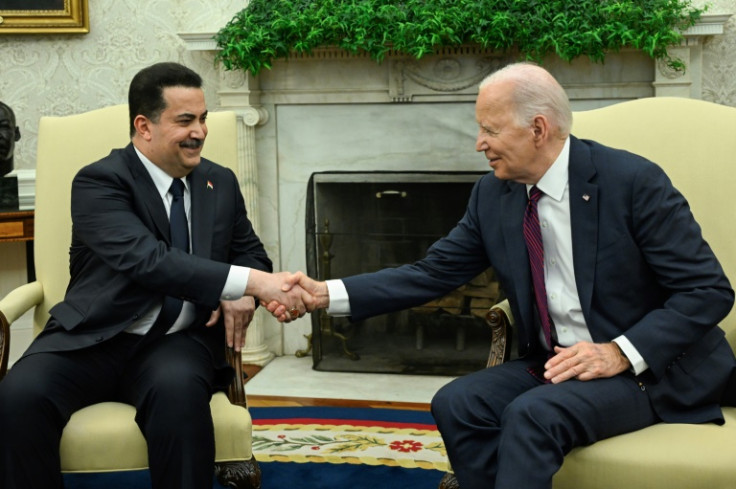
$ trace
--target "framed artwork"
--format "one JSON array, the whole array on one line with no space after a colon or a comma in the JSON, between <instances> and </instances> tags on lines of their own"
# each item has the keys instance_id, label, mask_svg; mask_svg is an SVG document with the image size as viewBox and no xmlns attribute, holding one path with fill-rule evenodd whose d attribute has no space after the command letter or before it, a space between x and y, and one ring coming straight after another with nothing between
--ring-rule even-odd
<instances>
[{"instance_id":1,"label":"framed artwork","mask_svg":"<svg viewBox=\"0 0 736 489\"><path fill-rule=\"evenodd\" d=\"M88 0L0 0L0 35L5 34L83 34L89 32Z\"/></svg>"}]
</instances>

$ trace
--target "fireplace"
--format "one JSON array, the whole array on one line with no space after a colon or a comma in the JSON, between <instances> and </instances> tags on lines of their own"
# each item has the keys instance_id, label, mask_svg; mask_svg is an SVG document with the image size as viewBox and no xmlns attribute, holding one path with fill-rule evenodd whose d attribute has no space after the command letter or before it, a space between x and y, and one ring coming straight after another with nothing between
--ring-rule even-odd
<instances>
[{"instance_id":1,"label":"fireplace","mask_svg":"<svg viewBox=\"0 0 736 489\"><path fill-rule=\"evenodd\" d=\"M369 272L413 262L423 257L430 245L449 231L464 214L472 186L484 172L321 172L312 174L307 188L306 225L307 273L322 280ZM312 315L311 349L299 351L297 355L311 355L316 370L444 375L462 375L482 368L486 362L490 340L490 332L483 319L489 307L498 300L499 290L493 271L489 269L464 286L443 297L421 306L352 323L346 318L332 318L323 312Z\"/></svg>"},{"instance_id":2,"label":"fireplace","mask_svg":"<svg viewBox=\"0 0 736 489\"><path fill-rule=\"evenodd\" d=\"M473 150L478 128L473 114L478 82L493 70L511 61L513 57L474 45L443 49L419 59L390 51L380 65L364 53L350 54L335 48L316 49L309 53L295 53L287 59L275 60L271 70L262 70L256 78L239 71L218 70L217 109L236 110L241 122L238 135L241 183L250 217L277 270L307 270L304 221L308 178L315 172L336 171L474 171L487 168L487 161ZM674 73L642 52L631 49L609 54L603 64L582 57L570 62L551 56L541 63L553 73L567 91L574 111L587 110L641 97L660 96L700 97L702 92L702 39L722 33L728 16L708 14L685 33L686 41L669 51L686 62L687 72ZM312 333L313 321L309 316L283 326L260 308L248 331L243 357L245 363L264 365L275 355L292 355L309 347L305 337ZM202 66L211 66L216 50L213 32L181 34L193 56L202 58ZM424 345L431 345L428 327Z\"/></svg>"}]
</instances>

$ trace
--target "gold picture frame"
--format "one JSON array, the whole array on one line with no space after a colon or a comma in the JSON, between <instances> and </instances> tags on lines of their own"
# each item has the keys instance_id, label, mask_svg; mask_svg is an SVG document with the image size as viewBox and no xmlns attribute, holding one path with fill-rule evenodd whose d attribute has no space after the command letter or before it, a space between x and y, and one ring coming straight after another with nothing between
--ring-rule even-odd
<instances>
[{"instance_id":1,"label":"gold picture frame","mask_svg":"<svg viewBox=\"0 0 736 489\"><path fill-rule=\"evenodd\" d=\"M0 34L84 34L89 32L88 0L0 0Z\"/></svg>"}]
</instances>

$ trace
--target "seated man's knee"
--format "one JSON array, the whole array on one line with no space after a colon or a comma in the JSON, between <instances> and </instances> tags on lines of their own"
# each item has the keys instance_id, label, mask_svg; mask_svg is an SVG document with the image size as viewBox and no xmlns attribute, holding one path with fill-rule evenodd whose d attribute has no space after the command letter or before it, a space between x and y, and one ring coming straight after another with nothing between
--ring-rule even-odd
<instances>
[{"instance_id":1,"label":"seated man's knee","mask_svg":"<svg viewBox=\"0 0 736 489\"><path fill-rule=\"evenodd\" d=\"M471 389L469 389L464 378L461 377L441 387L433 397L431 401L431 411L438 425L442 425L443 421L463 419L468 416L472 416L474 411L473 406L477 405L474 401L475 397Z\"/></svg>"}]
</instances>

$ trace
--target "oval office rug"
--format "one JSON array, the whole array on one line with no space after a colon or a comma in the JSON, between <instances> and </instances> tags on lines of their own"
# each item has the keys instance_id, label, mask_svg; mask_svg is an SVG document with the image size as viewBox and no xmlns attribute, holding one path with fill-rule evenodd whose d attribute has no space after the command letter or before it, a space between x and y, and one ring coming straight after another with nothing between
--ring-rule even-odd
<instances>
[{"instance_id":1,"label":"oval office rug","mask_svg":"<svg viewBox=\"0 0 736 489\"><path fill-rule=\"evenodd\" d=\"M325 407L257 407L249 408L253 421L253 450L262 472L262 489L376 489L436 489L448 466L444 445L430 412L396 409ZM150 476L146 470L141 471L95 474L64 474L65 489L150 489ZM221 485L214 481L213 489L222 489Z\"/></svg>"},{"instance_id":2,"label":"oval office rug","mask_svg":"<svg viewBox=\"0 0 736 489\"><path fill-rule=\"evenodd\" d=\"M253 420L253 449L262 471L263 489L297 487L316 489L339 488L362 489L374 488L435 489L448 468L445 447L429 412L394 409L318 407L271 407L250 409Z\"/></svg>"}]
</instances>

